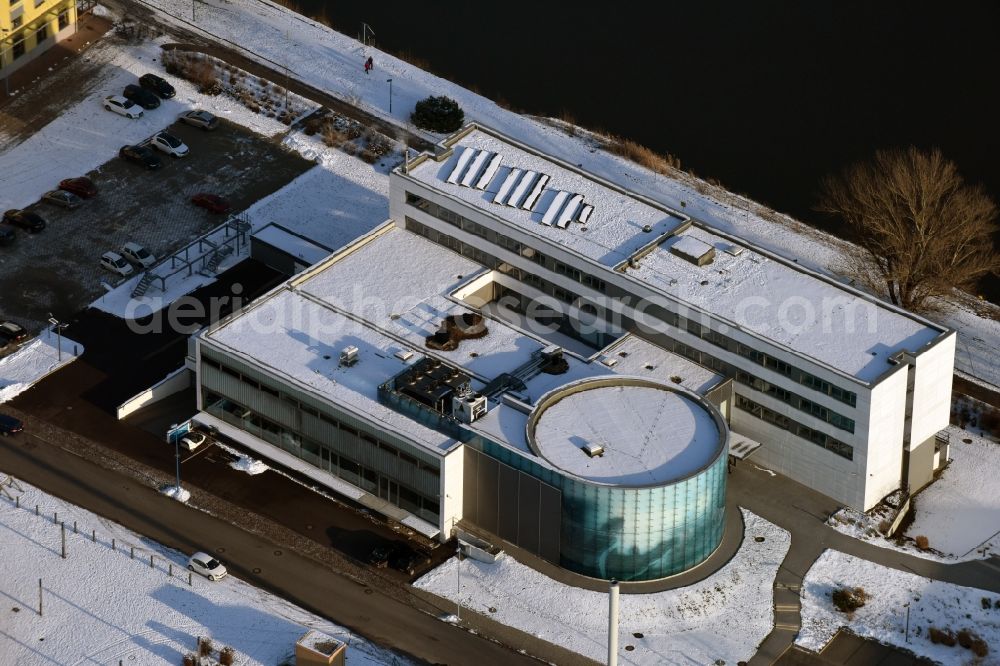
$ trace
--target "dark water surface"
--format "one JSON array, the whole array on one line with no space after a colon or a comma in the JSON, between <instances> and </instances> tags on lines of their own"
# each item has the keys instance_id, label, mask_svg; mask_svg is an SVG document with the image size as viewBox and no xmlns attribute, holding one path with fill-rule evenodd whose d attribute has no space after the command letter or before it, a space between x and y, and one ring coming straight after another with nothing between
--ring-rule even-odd
<instances>
[{"instance_id":1,"label":"dark water surface","mask_svg":"<svg viewBox=\"0 0 1000 666\"><path fill-rule=\"evenodd\" d=\"M878 148L912 145L941 148L969 181L983 184L995 200L1000 200L1000 134L997 130L1000 76L1000 3L939 3L925 8L912 3L804 2L686 2L632 3L478 2L462 1L358 2L295 0L282 3L356 37L364 20L374 28L378 48L415 55L438 74L533 114L570 115L581 125L607 130L680 158L683 166L778 209L835 232L839 231L814 211L818 180L854 161L867 158ZM995 302L1000 296L1000 280L993 279L983 288Z\"/></svg>"}]
</instances>

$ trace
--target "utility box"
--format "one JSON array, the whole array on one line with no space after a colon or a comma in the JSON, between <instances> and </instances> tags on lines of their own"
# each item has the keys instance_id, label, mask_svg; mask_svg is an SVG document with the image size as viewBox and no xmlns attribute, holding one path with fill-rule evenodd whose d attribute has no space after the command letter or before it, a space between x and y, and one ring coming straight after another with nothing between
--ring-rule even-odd
<instances>
[{"instance_id":1,"label":"utility box","mask_svg":"<svg viewBox=\"0 0 1000 666\"><path fill-rule=\"evenodd\" d=\"M350 345L341 350L340 355L340 359L339 361L341 366L352 366L358 362L359 358L359 351L357 347L353 345Z\"/></svg>"},{"instance_id":2,"label":"utility box","mask_svg":"<svg viewBox=\"0 0 1000 666\"><path fill-rule=\"evenodd\" d=\"M297 641L295 648L295 666L346 666L346 644L334 638L314 630L310 630Z\"/></svg>"}]
</instances>

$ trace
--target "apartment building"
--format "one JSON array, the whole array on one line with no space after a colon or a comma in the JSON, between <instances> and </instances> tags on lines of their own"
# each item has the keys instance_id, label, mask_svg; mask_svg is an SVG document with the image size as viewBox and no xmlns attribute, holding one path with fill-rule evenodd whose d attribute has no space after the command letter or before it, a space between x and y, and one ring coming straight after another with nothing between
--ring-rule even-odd
<instances>
[{"instance_id":1,"label":"apartment building","mask_svg":"<svg viewBox=\"0 0 1000 666\"><path fill-rule=\"evenodd\" d=\"M74 33L77 20L77 6L75 0L3 0L0 4L0 79L5 79L50 47Z\"/></svg>"}]
</instances>

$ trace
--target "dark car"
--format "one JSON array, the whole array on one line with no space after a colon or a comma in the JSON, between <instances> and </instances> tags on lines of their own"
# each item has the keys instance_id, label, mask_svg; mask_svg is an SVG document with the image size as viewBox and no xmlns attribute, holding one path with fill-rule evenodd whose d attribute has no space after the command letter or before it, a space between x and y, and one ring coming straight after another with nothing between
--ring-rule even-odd
<instances>
[{"instance_id":1,"label":"dark car","mask_svg":"<svg viewBox=\"0 0 1000 666\"><path fill-rule=\"evenodd\" d=\"M123 92L123 96L127 99L147 110L158 108L160 104L160 99L153 93L137 85L131 84L126 86Z\"/></svg>"},{"instance_id":2,"label":"dark car","mask_svg":"<svg viewBox=\"0 0 1000 666\"><path fill-rule=\"evenodd\" d=\"M96 185L88 178L84 177L77 177L62 180L59 184L59 189L67 191L83 198L92 198L96 196L98 192Z\"/></svg>"},{"instance_id":3,"label":"dark car","mask_svg":"<svg viewBox=\"0 0 1000 666\"><path fill-rule=\"evenodd\" d=\"M122 159L142 165L151 170L158 169L162 166L162 162L159 156L151 149L145 146L137 145L124 146L120 149L119 155Z\"/></svg>"},{"instance_id":4,"label":"dark car","mask_svg":"<svg viewBox=\"0 0 1000 666\"><path fill-rule=\"evenodd\" d=\"M46 221L38 215L28 211L12 209L5 212L3 216L3 221L12 224L32 233L38 232L46 228Z\"/></svg>"},{"instance_id":5,"label":"dark car","mask_svg":"<svg viewBox=\"0 0 1000 666\"><path fill-rule=\"evenodd\" d=\"M8 415L0 414L0 435L5 436L18 433L23 430L23 423L17 419Z\"/></svg>"},{"instance_id":6,"label":"dark car","mask_svg":"<svg viewBox=\"0 0 1000 666\"><path fill-rule=\"evenodd\" d=\"M411 576L415 574L418 567L430 563L430 557L427 555L406 545L400 544L394 547L387 564L392 568Z\"/></svg>"},{"instance_id":7,"label":"dark car","mask_svg":"<svg viewBox=\"0 0 1000 666\"><path fill-rule=\"evenodd\" d=\"M226 213L230 211L230 204L224 199L218 195L207 193L199 193L192 196L191 202L198 206L206 209L213 213Z\"/></svg>"},{"instance_id":8,"label":"dark car","mask_svg":"<svg viewBox=\"0 0 1000 666\"><path fill-rule=\"evenodd\" d=\"M164 99L174 98L175 94L175 88L162 78L154 74L148 73L139 78L139 83L141 87L154 93Z\"/></svg>"},{"instance_id":9,"label":"dark car","mask_svg":"<svg viewBox=\"0 0 1000 666\"><path fill-rule=\"evenodd\" d=\"M22 326L10 321L0 321L0 341L15 343L20 342L28 338L28 332Z\"/></svg>"},{"instance_id":10,"label":"dark car","mask_svg":"<svg viewBox=\"0 0 1000 666\"><path fill-rule=\"evenodd\" d=\"M16 236L15 232L8 227L4 226L0 226L0 246L8 246L14 243Z\"/></svg>"},{"instance_id":11,"label":"dark car","mask_svg":"<svg viewBox=\"0 0 1000 666\"><path fill-rule=\"evenodd\" d=\"M393 554L393 548L387 545L379 545L372 550L367 559L367 563L377 568L385 568L388 564L390 556Z\"/></svg>"}]
</instances>

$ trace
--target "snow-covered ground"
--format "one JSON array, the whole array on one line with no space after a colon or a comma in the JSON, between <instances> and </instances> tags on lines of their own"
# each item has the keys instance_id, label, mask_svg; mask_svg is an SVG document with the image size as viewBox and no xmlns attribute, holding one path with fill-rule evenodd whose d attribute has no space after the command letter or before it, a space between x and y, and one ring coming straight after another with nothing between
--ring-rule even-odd
<instances>
[{"instance_id":1,"label":"snow-covered ground","mask_svg":"<svg viewBox=\"0 0 1000 666\"><path fill-rule=\"evenodd\" d=\"M239 471L242 471L250 475L257 475L267 471L271 468L263 462L226 445L216 442L216 445L236 458L230 463L230 467Z\"/></svg>"},{"instance_id":2,"label":"snow-covered ground","mask_svg":"<svg viewBox=\"0 0 1000 666\"><path fill-rule=\"evenodd\" d=\"M740 550L729 563L703 581L684 588L649 594L622 594L620 600L620 664L711 664L721 659L730 664L749 659L773 628L772 591L773 580L790 544L788 532L744 510L745 538ZM467 558L459 565L453 557L415 582L415 586L460 603L466 608L603 663L607 655L607 595L565 585L551 579L507 556L492 565ZM460 566L461 590L457 589L458 577L455 566ZM756 536L765 537L763 542L754 541Z\"/></svg>"},{"instance_id":3,"label":"snow-covered ground","mask_svg":"<svg viewBox=\"0 0 1000 666\"><path fill-rule=\"evenodd\" d=\"M594 147L594 141L587 132L575 132L573 137L549 122L511 112L492 101L390 55L381 52L278 5L260 0L229 0L222 5L200 4L197 19L198 28L251 49L251 57L265 58L289 67L293 77L338 95L379 116L406 124L416 101L432 94L445 94L459 101L468 120L481 122L573 164L579 164L598 175L685 212L726 232L734 233L769 250L797 259L802 265L829 273L842 266L843 241L783 216L772 214L750 201L715 188L682 173L673 178L657 175L631 162ZM1000 386L1000 367L995 350L1000 347L1000 308L984 303L957 302L939 305L944 311L936 318L959 331L957 370L991 384ZM174 22L188 25L190 5L187 0L145 0L147 4L161 9ZM362 63L371 54L378 76L365 76ZM389 114L385 78L393 78L393 113ZM992 314L984 317L974 314L977 308Z\"/></svg>"},{"instance_id":4,"label":"snow-covered ground","mask_svg":"<svg viewBox=\"0 0 1000 666\"><path fill-rule=\"evenodd\" d=\"M901 647L945 664L998 664L997 652L1000 648L1000 595L982 590L932 580L872 563L837 551L827 550L814 564L806 576L802 589L802 626L795 643L811 650L820 651L840 628L846 626L858 635ZM982 661L976 661L972 652L957 645L953 647L932 644L927 635L930 627L957 632L963 629L972 630L989 644L992 653ZM843 586L863 588L869 597L865 605L849 616L834 609L831 600L832 590ZM905 604L909 604L909 632L907 641Z\"/></svg>"},{"instance_id":5,"label":"snow-covered ground","mask_svg":"<svg viewBox=\"0 0 1000 666\"><path fill-rule=\"evenodd\" d=\"M407 664L406 659L371 644L355 634L231 576L214 583L196 575L188 587L185 556L71 504L66 503L21 482L20 510L9 499L0 497L0 540L3 544L0 565L0 664L131 664L177 666L183 655L195 649L197 637L208 636L218 645L230 645L238 651L238 666L272 666L293 652L295 643L310 627L348 643L348 665ZM53 512L67 525L75 521L87 535L67 533L67 560L60 557L60 531L52 520ZM43 585L43 616L37 614L39 577ZM91 528L97 530L96 544L89 539ZM136 559L130 559L129 547L136 548ZM168 562L173 564L174 577L168 576ZM154 555L154 570L149 567L149 554ZM40 504L40 517L35 515L33 505ZM117 552L111 550L111 539L115 538Z\"/></svg>"},{"instance_id":6,"label":"snow-covered ground","mask_svg":"<svg viewBox=\"0 0 1000 666\"><path fill-rule=\"evenodd\" d=\"M909 538L900 544L879 534L878 527L880 520L850 509L841 509L827 523L841 532L875 545L942 562L980 558L997 553L1000 548L1000 477L996 473L1000 468L1000 445L986 438L951 425L947 430L950 435L950 463L938 479L914 497L915 519L904 535ZM918 535L927 537L931 551L919 550L913 541Z\"/></svg>"},{"instance_id":7,"label":"snow-covered ground","mask_svg":"<svg viewBox=\"0 0 1000 666\"><path fill-rule=\"evenodd\" d=\"M1000 445L980 436L949 426L951 463L938 480L914 498L916 513L914 521L907 531L908 536L926 535L931 547L947 555L963 558L982 556L976 551L989 544L989 551L996 554L1000 548Z\"/></svg>"},{"instance_id":8,"label":"snow-covered ground","mask_svg":"<svg viewBox=\"0 0 1000 666\"><path fill-rule=\"evenodd\" d=\"M12 400L15 396L31 387L35 383L59 368L71 362L85 350L81 345L63 336L61 340L62 357L59 359L58 337L50 330L46 329L40 333L38 337L28 342L24 346L0 360L0 404Z\"/></svg>"}]
</instances>

